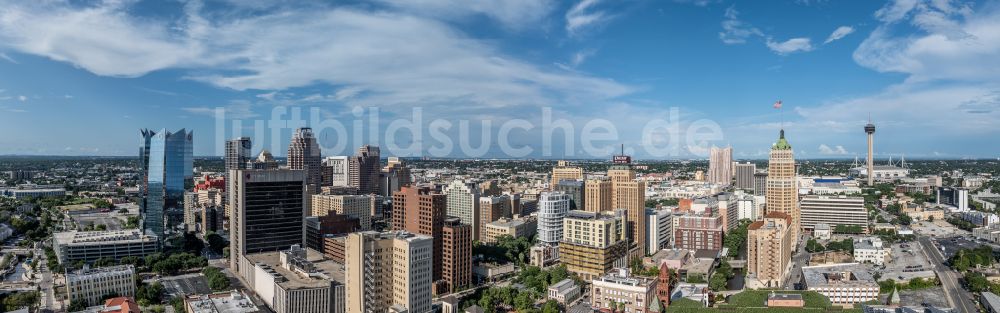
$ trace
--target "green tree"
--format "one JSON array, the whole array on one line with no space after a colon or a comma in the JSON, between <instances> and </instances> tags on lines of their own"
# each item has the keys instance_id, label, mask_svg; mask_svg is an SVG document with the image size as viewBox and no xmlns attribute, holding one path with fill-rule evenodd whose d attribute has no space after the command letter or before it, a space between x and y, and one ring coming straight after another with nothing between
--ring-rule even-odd
<instances>
[{"instance_id":1,"label":"green tree","mask_svg":"<svg viewBox=\"0 0 1000 313\"><path fill-rule=\"evenodd\" d=\"M72 312L81 311L87 308L88 304L84 301L77 299L79 300L72 300L69 305L67 309L68 312Z\"/></svg>"}]
</instances>

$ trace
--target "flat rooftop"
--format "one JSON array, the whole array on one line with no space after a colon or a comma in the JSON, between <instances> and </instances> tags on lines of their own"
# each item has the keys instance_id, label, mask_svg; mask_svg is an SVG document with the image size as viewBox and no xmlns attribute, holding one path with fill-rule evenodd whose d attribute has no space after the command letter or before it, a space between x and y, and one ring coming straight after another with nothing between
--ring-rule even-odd
<instances>
[{"instance_id":1,"label":"flat rooftop","mask_svg":"<svg viewBox=\"0 0 1000 313\"><path fill-rule=\"evenodd\" d=\"M87 245L89 244L96 245L113 243L155 241L154 237L142 234L138 229L129 229L125 230L103 231L88 231L84 232L78 231L61 232L53 234L56 245Z\"/></svg>"},{"instance_id":2,"label":"flat rooftop","mask_svg":"<svg viewBox=\"0 0 1000 313\"><path fill-rule=\"evenodd\" d=\"M280 261L280 251L252 254L246 256L248 260L256 265L262 265L265 269L269 269L272 274L284 278L283 282L276 283L287 289L307 289L324 287L328 287L331 280L344 283L345 275L343 266L331 260L325 260L322 254L312 249L305 248L306 252L306 261L310 262L314 268L313 273L321 275L312 275L306 276L301 274L301 272L294 272L282 267Z\"/></svg>"},{"instance_id":3,"label":"flat rooftop","mask_svg":"<svg viewBox=\"0 0 1000 313\"><path fill-rule=\"evenodd\" d=\"M865 267L857 263L843 263L839 264L821 265L803 267L802 271L806 286L810 288L868 287L873 286L877 287L877 283Z\"/></svg>"}]
</instances>

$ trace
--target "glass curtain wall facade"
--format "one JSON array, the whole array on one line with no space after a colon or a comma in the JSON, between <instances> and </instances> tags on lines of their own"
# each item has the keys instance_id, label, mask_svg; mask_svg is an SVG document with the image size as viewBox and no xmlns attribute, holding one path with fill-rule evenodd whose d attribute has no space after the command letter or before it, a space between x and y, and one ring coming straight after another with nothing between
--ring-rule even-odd
<instances>
[{"instance_id":1,"label":"glass curtain wall facade","mask_svg":"<svg viewBox=\"0 0 1000 313\"><path fill-rule=\"evenodd\" d=\"M164 129L157 133L147 130L142 130L143 138L143 158L149 160L144 168L146 185L142 207L143 217L143 230L148 234L154 235L162 240L169 230L183 224L184 200L183 193L193 187L193 132L182 129L176 132L168 132Z\"/></svg>"}]
</instances>

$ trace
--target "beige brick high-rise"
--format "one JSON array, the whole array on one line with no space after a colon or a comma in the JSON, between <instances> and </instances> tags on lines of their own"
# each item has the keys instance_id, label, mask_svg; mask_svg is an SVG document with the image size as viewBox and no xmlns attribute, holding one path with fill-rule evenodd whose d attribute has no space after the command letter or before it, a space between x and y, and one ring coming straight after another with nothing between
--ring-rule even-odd
<instances>
[{"instance_id":1,"label":"beige brick high-rise","mask_svg":"<svg viewBox=\"0 0 1000 313\"><path fill-rule=\"evenodd\" d=\"M551 177L550 188L553 190L560 180L564 179L575 180L581 180L584 178L583 173L583 168L570 166L569 162L565 161L558 161L557 165L553 168Z\"/></svg>"},{"instance_id":2,"label":"beige brick high-rise","mask_svg":"<svg viewBox=\"0 0 1000 313\"><path fill-rule=\"evenodd\" d=\"M590 212L600 212L612 210L612 184L610 180L604 179L592 179L585 182L585 190L584 195L585 199L584 204L585 205L584 210Z\"/></svg>"},{"instance_id":3,"label":"beige brick high-rise","mask_svg":"<svg viewBox=\"0 0 1000 313\"><path fill-rule=\"evenodd\" d=\"M753 223L748 227L747 242L747 279L749 284L755 284L755 288L780 287L789 273L792 249L792 235L790 229L791 218L787 214L779 212L770 212L761 220Z\"/></svg>"},{"instance_id":4,"label":"beige brick high-rise","mask_svg":"<svg viewBox=\"0 0 1000 313\"><path fill-rule=\"evenodd\" d=\"M345 266L346 312L389 312L391 307L398 306L412 312L427 312L431 310L432 240L429 236L417 235L406 232L387 232L381 233L369 231L348 234L345 244Z\"/></svg>"},{"instance_id":5,"label":"beige brick high-rise","mask_svg":"<svg viewBox=\"0 0 1000 313\"><path fill-rule=\"evenodd\" d=\"M801 225L800 209L798 205L798 195L795 162L792 148L785 138L783 129L781 130L778 141L771 148L769 160L768 175L766 183L766 213L779 212L787 214L791 219L790 230L791 228L793 250L797 247Z\"/></svg>"},{"instance_id":6,"label":"beige brick high-rise","mask_svg":"<svg viewBox=\"0 0 1000 313\"><path fill-rule=\"evenodd\" d=\"M627 210L627 227L630 239L629 243L637 249L639 257L644 256L648 253L646 250L646 240L647 236L646 232L645 195L645 183L641 181L636 180L636 175L630 164L615 164L610 167L608 173L611 182L612 200L611 206L613 210L622 209Z\"/></svg>"},{"instance_id":7,"label":"beige brick high-rise","mask_svg":"<svg viewBox=\"0 0 1000 313\"><path fill-rule=\"evenodd\" d=\"M374 195L312 195L311 216L325 216L329 214L336 214L345 215L359 220L359 226L362 231L366 231L371 229L372 212L375 210L375 206L377 202Z\"/></svg>"}]
</instances>

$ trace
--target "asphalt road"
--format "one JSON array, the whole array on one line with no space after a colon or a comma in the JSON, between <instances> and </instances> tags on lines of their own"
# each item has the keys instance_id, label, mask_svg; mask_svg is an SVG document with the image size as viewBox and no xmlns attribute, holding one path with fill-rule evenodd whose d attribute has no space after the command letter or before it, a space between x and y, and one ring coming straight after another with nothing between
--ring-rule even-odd
<instances>
[{"instance_id":1,"label":"asphalt road","mask_svg":"<svg viewBox=\"0 0 1000 313\"><path fill-rule=\"evenodd\" d=\"M941 279L942 286L948 299L949 304L959 312L978 312L977 305L972 302L970 294L960 286L958 273L952 270L945 265L945 261L939 250L933 245L929 238L925 237L917 238L923 247L922 251L932 262L934 269L938 274Z\"/></svg>"},{"instance_id":2,"label":"asphalt road","mask_svg":"<svg viewBox=\"0 0 1000 313\"><path fill-rule=\"evenodd\" d=\"M42 291L42 296L43 300L41 306L42 309L57 310L54 306L54 298L53 279L51 270L47 266L47 260L44 252L37 249L35 255L40 257L38 267L42 275L39 285Z\"/></svg>"},{"instance_id":3,"label":"asphalt road","mask_svg":"<svg viewBox=\"0 0 1000 313\"><path fill-rule=\"evenodd\" d=\"M784 285L784 289L789 290L796 290L795 285L802 281L802 272L801 268L808 262L810 254L805 251L805 244L808 240L809 236L801 236L801 240L797 251L792 256L793 267L790 269L790 273Z\"/></svg>"}]
</instances>

